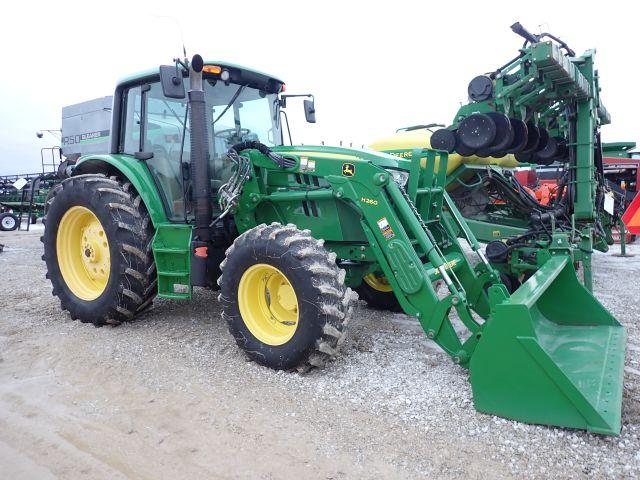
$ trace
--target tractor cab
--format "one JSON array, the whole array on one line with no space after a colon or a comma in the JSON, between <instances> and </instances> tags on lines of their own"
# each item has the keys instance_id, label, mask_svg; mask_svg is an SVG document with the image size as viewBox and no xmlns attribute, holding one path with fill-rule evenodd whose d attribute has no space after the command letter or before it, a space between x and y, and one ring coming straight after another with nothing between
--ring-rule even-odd
<instances>
[{"instance_id":1,"label":"tractor cab","mask_svg":"<svg viewBox=\"0 0 640 480\"><path fill-rule=\"evenodd\" d=\"M190 210L190 176L191 132L187 98L182 79L188 75L185 69L178 66L165 67L175 91L167 90L163 70L135 75L122 81L117 87L114 99L113 132L111 153L129 155L145 162L159 189L168 218L173 221L184 221L193 216ZM216 62L205 62L202 74L208 144L209 175L213 193L232 175L232 163L225 154L232 146L242 142L255 141L271 147L283 144L284 137L281 119L286 105L286 96L280 95L285 89L283 81L271 76L235 65Z\"/></svg>"}]
</instances>

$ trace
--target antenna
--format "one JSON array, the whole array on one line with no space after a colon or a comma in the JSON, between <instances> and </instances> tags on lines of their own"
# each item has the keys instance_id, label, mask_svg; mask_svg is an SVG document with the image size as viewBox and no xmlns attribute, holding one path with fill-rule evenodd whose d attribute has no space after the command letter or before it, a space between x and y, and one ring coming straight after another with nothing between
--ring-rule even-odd
<instances>
[{"instance_id":1,"label":"antenna","mask_svg":"<svg viewBox=\"0 0 640 480\"><path fill-rule=\"evenodd\" d=\"M166 15L159 15L151 13L150 16L161 19L167 19L174 23L177 27L180 33L180 40L181 40L183 56L185 63L188 61L187 53L184 39L184 35L183 30L179 21L175 17Z\"/></svg>"},{"instance_id":2,"label":"antenna","mask_svg":"<svg viewBox=\"0 0 640 480\"><path fill-rule=\"evenodd\" d=\"M48 133L53 136L58 140L60 141L61 139L61 129L43 129L36 131L36 134L37 138L43 138L45 132Z\"/></svg>"},{"instance_id":3,"label":"antenna","mask_svg":"<svg viewBox=\"0 0 640 480\"><path fill-rule=\"evenodd\" d=\"M539 32L538 30L539 35L540 34L543 32L548 31L550 30L548 22L544 22L538 25Z\"/></svg>"}]
</instances>

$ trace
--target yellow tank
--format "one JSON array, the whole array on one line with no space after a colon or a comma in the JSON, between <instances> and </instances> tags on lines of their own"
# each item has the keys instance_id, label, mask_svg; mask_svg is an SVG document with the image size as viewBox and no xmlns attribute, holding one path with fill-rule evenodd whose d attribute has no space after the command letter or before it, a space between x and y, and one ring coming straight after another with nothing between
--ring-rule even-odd
<instances>
[{"instance_id":1,"label":"yellow tank","mask_svg":"<svg viewBox=\"0 0 640 480\"><path fill-rule=\"evenodd\" d=\"M376 141L368 145L371 149L404 157L411 157L413 148L431 148L430 142L431 132L425 128L406 131L401 131L391 136ZM517 167L519 164L513 155L507 155L501 158L484 158L473 155L466 157L453 153L448 156L447 174L449 174L462 164L467 164L496 165L508 168ZM438 168L438 164L436 164L436 172Z\"/></svg>"}]
</instances>

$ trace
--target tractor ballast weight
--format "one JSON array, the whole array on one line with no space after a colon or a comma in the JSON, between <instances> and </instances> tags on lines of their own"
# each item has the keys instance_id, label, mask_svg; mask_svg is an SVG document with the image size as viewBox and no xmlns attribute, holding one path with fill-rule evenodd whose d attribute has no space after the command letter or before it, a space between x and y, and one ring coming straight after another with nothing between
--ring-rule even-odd
<instances>
[{"instance_id":1,"label":"tractor ballast weight","mask_svg":"<svg viewBox=\"0 0 640 480\"><path fill-rule=\"evenodd\" d=\"M579 283L563 237L553 238L552 258L511 296L446 190L448 152L420 148L408 159L377 152L322 146L265 145L246 127L244 112L259 112L241 103L264 102L266 115L259 119L276 132L281 81L237 66L203 65L196 57L183 73L192 77L188 101L178 99L167 111L171 97L159 90L159 75L143 74L118 85L114 102L114 130L120 138L136 137L134 154L116 140L109 155L81 157L52 200L43 237L48 274L64 308L74 317L100 325L128 321L148 306L154 296L188 300L194 284L219 285L223 314L236 341L253 360L276 369L316 367L335 354L342 341L351 312L352 290L380 279L379 291L392 294L403 312L419 321L426 334L462 367L469 369L477 409L526 422L550 424L616 435L620 429L624 330ZM207 177L215 191L183 173L182 147L176 159L181 177L168 179L187 186L180 191L167 187L166 157L180 139L163 131L160 122L175 117L171 128L185 127L181 120L187 109L191 111L191 173ZM213 156L215 148L203 148L209 130L215 143L227 145L224 154ZM216 121L228 112L236 127L215 129ZM479 264L472 268L459 238L469 245ZM217 202L209 213L198 207L207 196ZM141 95L141 112L133 115L135 95ZM175 197L171 204L159 193L160 186ZM222 176L219 161L232 168L229 175ZM454 325L454 311L467 332ZM205 95L202 104L201 76Z\"/></svg>"}]
</instances>

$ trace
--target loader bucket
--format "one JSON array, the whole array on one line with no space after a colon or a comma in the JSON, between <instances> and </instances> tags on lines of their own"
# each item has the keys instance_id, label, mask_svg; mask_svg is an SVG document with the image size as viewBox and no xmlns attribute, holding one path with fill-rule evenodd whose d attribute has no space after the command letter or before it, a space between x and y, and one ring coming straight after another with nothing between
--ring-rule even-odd
<instances>
[{"instance_id":1,"label":"loader bucket","mask_svg":"<svg viewBox=\"0 0 640 480\"><path fill-rule=\"evenodd\" d=\"M553 257L509 298L499 289L492 287L490 294L494 306L470 362L471 383L476 410L524 422L582 429L601 434L619 435L621 426L621 410L626 333L624 328L579 282L569 257Z\"/></svg>"}]
</instances>

